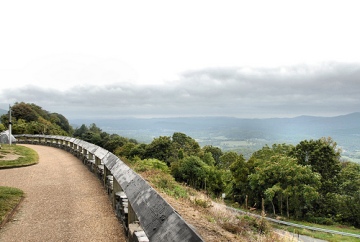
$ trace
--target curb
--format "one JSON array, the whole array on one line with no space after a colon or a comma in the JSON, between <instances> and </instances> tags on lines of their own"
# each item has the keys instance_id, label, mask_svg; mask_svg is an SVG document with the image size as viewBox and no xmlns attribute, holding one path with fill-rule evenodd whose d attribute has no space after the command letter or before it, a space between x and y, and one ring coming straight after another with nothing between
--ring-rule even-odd
<instances>
[{"instance_id":1,"label":"curb","mask_svg":"<svg viewBox=\"0 0 360 242\"><path fill-rule=\"evenodd\" d=\"M9 212L6 214L4 219L1 223L0 225L0 229L2 229L5 225L13 216L18 209L19 207L22 203L25 198L25 196L22 196L20 200L16 206Z\"/></svg>"}]
</instances>

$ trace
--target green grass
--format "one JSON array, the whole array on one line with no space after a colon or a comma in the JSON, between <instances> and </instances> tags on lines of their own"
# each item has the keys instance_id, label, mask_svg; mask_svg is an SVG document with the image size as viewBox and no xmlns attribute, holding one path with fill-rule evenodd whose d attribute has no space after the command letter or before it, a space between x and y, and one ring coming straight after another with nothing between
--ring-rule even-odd
<instances>
[{"instance_id":1,"label":"green grass","mask_svg":"<svg viewBox=\"0 0 360 242\"><path fill-rule=\"evenodd\" d=\"M315 238L333 242L343 241L346 242L359 242L360 240L359 238L352 237L339 235L316 231L311 231L306 229L300 228L296 228L288 226L282 225L273 224L273 227L288 231L293 233L298 234L309 236ZM314 223L295 221L290 221L286 220L286 221L298 224L314 227L343 232L355 234L360 234L360 229L358 229L351 227L340 225L328 225L330 226L325 225L313 224Z\"/></svg>"},{"instance_id":2,"label":"green grass","mask_svg":"<svg viewBox=\"0 0 360 242\"><path fill-rule=\"evenodd\" d=\"M356 234L360 234L360 229L344 225L337 224L335 225L324 225L316 224L308 222L303 221L287 220L286 221L294 223L303 225L308 226L332 230L343 232Z\"/></svg>"},{"instance_id":3,"label":"green grass","mask_svg":"<svg viewBox=\"0 0 360 242\"><path fill-rule=\"evenodd\" d=\"M4 187L0 186L0 225L6 217L6 215L12 211L17 205L20 201L24 194L22 190L15 188L8 187Z\"/></svg>"},{"instance_id":4,"label":"green grass","mask_svg":"<svg viewBox=\"0 0 360 242\"><path fill-rule=\"evenodd\" d=\"M3 144L1 149L0 150L0 157L6 157L6 155L12 154L20 156L17 159L13 160L0 160L0 169L5 168L11 168L25 166L36 164L38 163L39 158L37 152L29 148L23 146L17 145L9 145Z\"/></svg>"}]
</instances>

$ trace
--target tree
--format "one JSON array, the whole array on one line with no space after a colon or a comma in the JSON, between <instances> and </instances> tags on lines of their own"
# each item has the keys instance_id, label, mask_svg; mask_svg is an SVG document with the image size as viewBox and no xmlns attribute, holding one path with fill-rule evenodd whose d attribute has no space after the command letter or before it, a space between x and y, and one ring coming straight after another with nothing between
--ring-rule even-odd
<instances>
[{"instance_id":1,"label":"tree","mask_svg":"<svg viewBox=\"0 0 360 242\"><path fill-rule=\"evenodd\" d=\"M89 130L85 124L83 124L78 128L76 128L73 134L74 137L78 138L82 138L85 133L89 131Z\"/></svg>"},{"instance_id":2,"label":"tree","mask_svg":"<svg viewBox=\"0 0 360 242\"><path fill-rule=\"evenodd\" d=\"M191 186L197 189L201 189L205 187L206 176L207 168L206 170L206 165L199 157L195 156L189 156L184 158L184 159L177 162L176 163L175 161L171 167L172 173L177 180L181 182L185 182Z\"/></svg>"},{"instance_id":3,"label":"tree","mask_svg":"<svg viewBox=\"0 0 360 242\"><path fill-rule=\"evenodd\" d=\"M172 144L171 138L167 136L161 136L159 137L154 139L150 144L146 146L145 151L144 158L153 158L166 162L169 167L174 158L172 157L176 156L174 153L175 151Z\"/></svg>"},{"instance_id":4,"label":"tree","mask_svg":"<svg viewBox=\"0 0 360 242\"><path fill-rule=\"evenodd\" d=\"M206 174L205 180L204 189L215 195L217 197L221 195L221 194L225 192L227 183L227 178L231 177L230 171L226 170L220 169L214 166L205 166Z\"/></svg>"},{"instance_id":5,"label":"tree","mask_svg":"<svg viewBox=\"0 0 360 242\"><path fill-rule=\"evenodd\" d=\"M68 121L63 115L57 113L53 113L51 114L50 115L50 120L51 122L56 124L57 125L62 129L68 133L72 133L73 130Z\"/></svg>"},{"instance_id":6,"label":"tree","mask_svg":"<svg viewBox=\"0 0 360 242\"><path fill-rule=\"evenodd\" d=\"M292 214L297 218L304 217L313 204L314 200L316 200L318 196L317 190L320 185L320 175L313 172L309 166L305 166L299 165L295 159L284 155L271 156L270 160L259 160L255 170L256 172L249 175L248 177L251 188L259 193L260 197L265 197L267 201L270 201L273 212L276 213L276 204L280 205L278 209L280 209L281 213L284 202L288 216Z\"/></svg>"},{"instance_id":7,"label":"tree","mask_svg":"<svg viewBox=\"0 0 360 242\"><path fill-rule=\"evenodd\" d=\"M202 160L208 165L210 166L214 166L215 165L215 161L211 153L210 152L206 152L203 156Z\"/></svg>"},{"instance_id":8,"label":"tree","mask_svg":"<svg viewBox=\"0 0 360 242\"><path fill-rule=\"evenodd\" d=\"M182 155L183 157L188 156L195 155L199 155L200 149L201 151L199 144L192 138L183 133L178 132L174 132L172 137L172 141L174 149L179 150L177 151L182 150L183 154Z\"/></svg>"},{"instance_id":9,"label":"tree","mask_svg":"<svg viewBox=\"0 0 360 242\"><path fill-rule=\"evenodd\" d=\"M342 163L341 162L342 168L339 175L339 188L340 194L352 196L357 192L360 191L360 166L359 164L347 161Z\"/></svg>"},{"instance_id":10,"label":"tree","mask_svg":"<svg viewBox=\"0 0 360 242\"><path fill-rule=\"evenodd\" d=\"M128 139L124 137L120 136L116 134L111 134L108 139L104 142L103 143L102 147L105 149L106 149L111 152L114 152L118 147L122 147L123 146L127 143L128 143Z\"/></svg>"},{"instance_id":11,"label":"tree","mask_svg":"<svg viewBox=\"0 0 360 242\"><path fill-rule=\"evenodd\" d=\"M251 192L248 185L248 175L250 174L248 164L250 163L245 162L245 158L241 155L239 155L235 161L229 166L232 176L232 190L231 192L233 197L235 201L240 202L244 201L247 195Z\"/></svg>"},{"instance_id":12,"label":"tree","mask_svg":"<svg viewBox=\"0 0 360 242\"><path fill-rule=\"evenodd\" d=\"M238 154L237 153L232 151L227 151L229 152L225 152L220 158L220 162L217 165L217 167L224 169L229 169L230 165L235 162L238 158Z\"/></svg>"},{"instance_id":13,"label":"tree","mask_svg":"<svg viewBox=\"0 0 360 242\"><path fill-rule=\"evenodd\" d=\"M341 171L339 175L339 194L333 194L332 200L328 199L332 202L332 206L334 209L335 219L339 222L346 223L350 224L360 229L360 166L359 164L347 161L348 162L342 162L342 167Z\"/></svg>"},{"instance_id":14,"label":"tree","mask_svg":"<svg viewBox=\"0 0 360 242\"><path fill-rule=\"evenodd\" d=\"M22 119L26 121L26 122L37 121L39 116L39 114L34 110L30 104L27 104L23 102L19 103L14 103L16 104L12 106L12 116L17 119Z\"/></svg>"},{"instance_id":15,"label":"tree","mask_svg":"<svg viewBox=\"0 0 360 242\"><path fill-rule=\"evenodd\" d=\"M322 186L321 187L321 193L324 195L329 192L334 192L338 191L338 175L341 169L340 160L340 151L337 149L336 144L331 138L320 138L322 139L308 141L308 140L301 141L290 153L290 155L296 158L299 164L304 165L310 165L312 170L320 174Z\"/></svg>"},{"instance_id":16,"label":"tree","mask_svg":"<svg viewBox=\"0 0 360 242\"><path fill-rule=\"evenodd\" d=\"M222 150L218 147L216 147L211 145L207 145L202 148L204 154L208 152L210 152L212 155L215 162L215 165L218 165L220 162L220 158L223 154Z\"/></svg>"}]
</instances>

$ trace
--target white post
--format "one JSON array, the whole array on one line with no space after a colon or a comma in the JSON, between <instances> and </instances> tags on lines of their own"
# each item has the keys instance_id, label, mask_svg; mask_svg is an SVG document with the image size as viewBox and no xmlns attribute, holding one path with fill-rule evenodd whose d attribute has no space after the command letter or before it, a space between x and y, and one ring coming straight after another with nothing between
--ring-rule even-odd
<instances>
[{"instance_id":1,"label":"white post","mask_svg":"<svg viewBox=\"0 0 360 242\"><path fill-rule=\"evenodd\" d=\"M9 145L13 144L12 143L11 139L12 133L12 129L11 114L11 107L9 104Z\"/></svg>"}]
</instances>

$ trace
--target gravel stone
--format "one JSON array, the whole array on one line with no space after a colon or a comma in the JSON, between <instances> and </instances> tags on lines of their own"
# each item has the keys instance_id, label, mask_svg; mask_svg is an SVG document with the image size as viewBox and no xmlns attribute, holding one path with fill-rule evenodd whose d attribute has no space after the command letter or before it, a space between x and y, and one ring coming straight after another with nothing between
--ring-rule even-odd
<instances>
[{"instance_id":1,"label":"gravel stone","mask_svg":"<svg viewBox=\"0 0 360 242\"><path fill-rule=\"evenodd\" d=\"M39 156L39 164L26 167L0 170L0 185L19 188L25 192L25 198L12 219L0 230L0 241L32 241L36 242L43 241L126 241L124 229L116 217L108 196L99 179L84 166L82 162L69 153L60 149L46 146L24 145L38 152Z\"/></svg>"}]
</instances>

